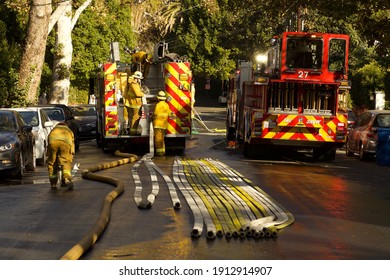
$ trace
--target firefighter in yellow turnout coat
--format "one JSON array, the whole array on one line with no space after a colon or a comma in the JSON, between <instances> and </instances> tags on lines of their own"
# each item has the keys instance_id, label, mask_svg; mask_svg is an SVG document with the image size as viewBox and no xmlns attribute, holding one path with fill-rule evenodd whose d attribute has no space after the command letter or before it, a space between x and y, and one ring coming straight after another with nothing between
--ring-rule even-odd
<instances>
[{"instance_id":1,"label":"firefighter in yellow turnout coat","mask_svg":"<svg viewBox=\"0 0 390 280\"><path fill-rule=\"evenodd\" d=\"M143 95L144 95L141 89L140 85L140 81L143 77L142 72L136 71L133 75L128 78L128 90L124 93L123 97L124 101L124 105L126 108L128 114L128 118L130 133L130 135L136 135L137 133L139 123L141 115L142 99Z\"/></svg>"},{"instance_id":2,"label":"firefighter in yellow turnout coat","mask_svg":"<svg viewBox=\"0 0 390 280\"><path fill-rule=\"evenodd\" d=\"M152 64L152 56L143 51L139 51L132 54L132 63L136 65L137 67L134 71L140 68L138 67L140 66L143 76L143 77L145 80L147 79L151 64Z\"/></svg>"},{"instance_id":3,"label":"firefighter in yellow turnout coat","mask_svg":"<svg viewBox=\"0 0 390 280\"><path fill-rule=\"evenodd\" d=\"M164 141L165 133L168 123L168 117L170 112L169 105L165 102L166 98L166 95L164 91L160 91L157 95L159 102L156 104L153 116L154 139L155 151L156 156L165 156L165 143Z\"/></svg>"},{"instance_id":4,"label":"firefighter in yellow turnout coat","mask_svg":"<svg viewBox=\"0 0 390 280\"><path fill-rule=\"evenodd\" d=\"M51 189L56 189L56 185L58 180L58 176L59 166L62 166L62 170L63 178L61 184L68 187L69 189L73 189L73 185L71 173L73 157L75 153L74 139L74 135L70 128L64 123L60 122L53 129L50 133L48 139L49 143L47 149L47 163L49 178L51 185Z\"/></svg>"}]
</instances>

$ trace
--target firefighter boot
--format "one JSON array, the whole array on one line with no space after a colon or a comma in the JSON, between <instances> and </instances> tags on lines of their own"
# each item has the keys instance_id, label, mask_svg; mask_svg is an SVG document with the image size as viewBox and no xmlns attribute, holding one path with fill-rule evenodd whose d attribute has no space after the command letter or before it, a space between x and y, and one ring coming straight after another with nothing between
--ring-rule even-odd
<instances>
[{"instance_id":1,"label":"firefighter boot","mask_svg":"<svg viewBox=\"0 0 390 280\"><path fill-rule=\"evenodd\" d=\"M65 185L68 189L69 190L73 190L74 186L73 183L70 178L65 178L64 181Z\"/></svg>"},{"instance_id":2,"label":"firefighter boot","mask_svg":"<svg viewBox=\"0 0 390 280\"><path fill-rule=\"evenodd\" d=\"M51 188L51 190L57 190L57 180L53 181L55 180L50 180Z\"/></svg>"}]
</instances>

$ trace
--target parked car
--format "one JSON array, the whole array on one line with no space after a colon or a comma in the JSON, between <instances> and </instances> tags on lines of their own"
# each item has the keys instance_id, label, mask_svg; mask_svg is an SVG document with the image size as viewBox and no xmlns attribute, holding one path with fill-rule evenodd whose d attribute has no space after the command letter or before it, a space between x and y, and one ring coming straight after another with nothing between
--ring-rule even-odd
<instances>
[{"instance_id":1,"label":"parked car","mask_svg":"<svg viewBox=\"0 0 390 280\"><path fill-rule=\"evenodd\" d=\"M377 128L390 128L390 110L370 110L365 112L358 116L353 126L348 133L347 136L345 148L346 154L348 156L352 156L356 153L358 153L361 160L365 160L371 156L375 156L376 152L377 132Z\"/></svg>"},{"instance_id":2,"label":"parked car","mask_svg":"<svg viewBox=\"0 0 390 280\"><path fill-rule=\"evenodd\" d=\"M347 128L349 130L353 127L356 120L356 117L354 113L351 109L348 109L348 113Z\"/></svg>"},{"instance_id":3,"label":"parked car","mask_svg":"<svg viewBox=\"0 0 390 280\"><path fill-rule=\"evenodd\" d=\"M82 104L78 105L70 105L69 107L73 113L75 117L75 120L78 122L79 126L79 135L80 139L95 139L96 137L97 117L97 113L95 105L89 104Z\"/></svg>"},{"instance_id":4,"label":"parked car","mask_svg":"<svg viewBox=\"0 0 390 280\"><path fill-rule=\"evenodd\" d=\"M18 111L22 117L26 124L32 126L32 130L35 140L35 146L36 164L42 166L46 165L46 161L47 157L46 153L48 142L48 136L51 130L53 129L54 125L43 108L35 107L30 107L28 108L14 108L14 110Z\"/></svg>"},{"instance_id":5,"label":"parked car","mask_svg":"<svg viewBox=\"0 0 390 280\"><path fill-rule=\"evenodd\" d=\"M63 104L47 104L45 105L37 105L37 107L43 108L49 117L55 124L58 122L63 122L67 124L68 126L72 131L74 135L75 141L75 151L79 150L79 126L72 112L68 106Z\"/></svg>"},{"instance_id":6,"label":"parked car","mask_svg":"<svg viewBox=\"0 0 390 280\"><path fill-rule=\"evenodd\" d=\"M16 110L0 109L0 172L9 174L13 177L21 179L24 175L24 171L35 171L34 138L32 131L32 127L27 125L26 124L20 114Z\"/></svg>"}]
</instances>

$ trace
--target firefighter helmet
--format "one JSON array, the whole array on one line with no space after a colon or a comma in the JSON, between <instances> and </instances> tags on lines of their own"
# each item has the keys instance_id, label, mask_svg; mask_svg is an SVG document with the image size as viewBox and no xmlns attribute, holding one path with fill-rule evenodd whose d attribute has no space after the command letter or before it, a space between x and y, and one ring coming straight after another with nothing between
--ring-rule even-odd
<instances>
[{"instance_id":1,"label":"firefighter helmet","mask_svg":"<svg viewBox=\"0 0 390 280\"><path fill-rule=\"evenodd\" d=\"M143 79L143 75L142 72L138 71L135 71L133 75L131 76L138 79Z\"/></svg>"},{"instance_id":2,"label":"firefighter helmet","mask_svg":"<svg viewBox=\"0 0 390 280\"><path fill-rule=\"evenodd\" d=\"M146 54L145 59L145 60L147 63L151 63L152 61L152 55L148 54Z\"/></svg>"},{"instance_id":3,"label":"firefighter helmet","mask_svg":"<svg viewBox=\"0 0 390 280\"><path fill-rule=\"evenodd\" d=\"M158 100L166 100L166 95L164 91L159 91L157 95Z\"/></svg>"}]
</instances>

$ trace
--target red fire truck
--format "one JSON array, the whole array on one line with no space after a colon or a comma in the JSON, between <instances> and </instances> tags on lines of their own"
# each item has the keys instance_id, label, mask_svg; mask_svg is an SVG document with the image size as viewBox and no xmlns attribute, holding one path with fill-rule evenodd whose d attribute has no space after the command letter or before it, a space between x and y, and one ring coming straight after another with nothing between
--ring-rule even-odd
<instances>
[{"instance_id":1,"label":"red fire truck","mask_svg":"<svg viewBox=\"0 0 390 280\"><path fill-rule=\"evenodd\" d=\"M141 117L138 128L138 135L129 135L126 108L123 103L123 92L127 90L128 77L136 70L142 71L141 65L125 64L115 60L102 64L95 79L94 93L98 115L97 132L97 142L99 146L108 151L116 149L125 150L142 150L149 147L150 139L150 133L151 115L157 102L156 96L158 91L165 90L169 107L171 112L168 118L168 126L166 132L166 150L174 150L181 151L185 149L186 141L191 135L191 122L192 98L191 94L192 80L192 73L190 69L190 62L176 54L168 52L167 43L157 43L153 60L148 71L147 79L142 80L141 84L144 93Z\"/></svg>"},{"instance_id":2,"label":"red fire truck","mask_svg":"<svg viewBox=\"0 0 390 280\"><path fill-rule=\"evenodd\" d=\"M229 143L244 142L244 155L249 156L266 154L276 147L283 148L297 148L312 149L314 159L323 158L330 161L335 158L336 148L344 145L347 129L347 95L351 85L347 78L349 36L338 34L310 33L302 32L284 32L281 36L273 39L272 47L267 54L267 63L253 69L252 63L244 62L239 62L237 72L230 78L230 89L227 106L227 139Z\"/></svg>"}]
</instances>

